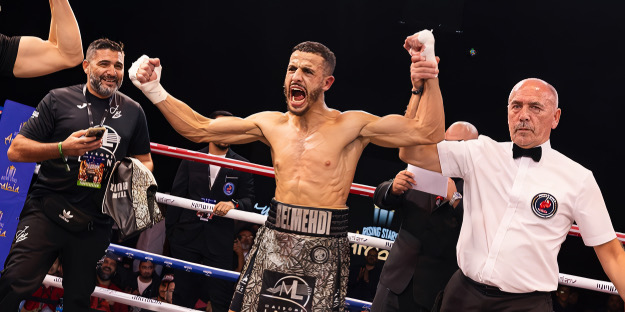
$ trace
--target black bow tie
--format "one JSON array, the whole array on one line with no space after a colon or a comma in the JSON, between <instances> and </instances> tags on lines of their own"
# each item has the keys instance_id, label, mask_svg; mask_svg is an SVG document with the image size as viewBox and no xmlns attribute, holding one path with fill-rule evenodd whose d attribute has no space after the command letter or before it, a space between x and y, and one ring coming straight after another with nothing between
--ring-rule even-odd
<instances>
[{"instance_id":1,"label":"black bow tie","mask_svg":"<svg viewBox=\"0 0 625 312\"><path fill-rule=\"evenodd\" d=\"M535 147L527 149L522 148L515 144L513 144L513 157L514 159L525 156L532 158L537 163L540 159L542 154L542 150L540 146Z\"/></svg>"}]
</instances>

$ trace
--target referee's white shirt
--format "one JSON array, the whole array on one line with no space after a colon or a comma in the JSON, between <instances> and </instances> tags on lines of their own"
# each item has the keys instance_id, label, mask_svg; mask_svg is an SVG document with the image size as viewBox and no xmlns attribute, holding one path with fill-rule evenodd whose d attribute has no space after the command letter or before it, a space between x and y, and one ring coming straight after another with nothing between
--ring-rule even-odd
<instances>
[{"instance_id":1,"label":"referee's white shirt","mask_svg":"<svg viewBox=\"0 0 625 312\"><path fill-rule=\"evenodd\" d=\"M574 220L579 227L586 246L595 246L608 242L616 237L612 224L599 188L591 172L552 148L549 141L542 144L542 159L536 163L530 157L512 158L512 142L497 142L483 135L477 139L462 142L444 141L437 145L443 176L464 178L464 217L457 247L458 264L465 275L478 282L499 287L503 291L515 293L556 290L558 282L557 254ZM551 195L557 209L551 217L539 214L531 207L540 194Z\"/></svg>"}]
</instances>

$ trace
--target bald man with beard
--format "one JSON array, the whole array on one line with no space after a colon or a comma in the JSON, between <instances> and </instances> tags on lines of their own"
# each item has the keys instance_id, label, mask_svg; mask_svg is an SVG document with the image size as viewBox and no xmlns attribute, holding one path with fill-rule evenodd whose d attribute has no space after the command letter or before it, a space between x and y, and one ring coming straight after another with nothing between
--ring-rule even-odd
<instances>
[{"instance_id":1,"label":"bald man with beard","mask_svg":"<svg viewBox=\"0 0 625 312\"><path fill-rule=\"evenodd\" d=\"M83 65L86 83L51 90L40 102L32 116L21 128L7 152L8 160L16 162L41 162L41 170L29 191L20 215L17 232L0 278L0 305L3 310L16 310L21 300L32 294L43 280L49 267L59 255L64 259L64 308L69 311L85 311L90 305L90 297L95 287L96 280L93 269L109 244L113 220L102 212L102 203L108 175L116 161L128 157L135 157L151 170L153 166L146 118L141 106L129 97L118 91L122 83L125 70L123 45L107 39L97 39L89 45ZM87 135L87 127L104 128L101 137ZM88 176L85 168L91 168Z\"/></svg>"}]
</instances>

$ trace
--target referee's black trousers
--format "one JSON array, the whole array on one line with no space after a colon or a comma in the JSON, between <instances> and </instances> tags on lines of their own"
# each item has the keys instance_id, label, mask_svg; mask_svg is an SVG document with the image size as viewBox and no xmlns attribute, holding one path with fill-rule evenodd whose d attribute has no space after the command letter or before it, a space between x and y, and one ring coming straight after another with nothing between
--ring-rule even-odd
<instances>
[{"instance_id":1,"label":"referee's black trousers","mask_svg":"<svg viewBox=\"0 0 625 312\"><path fill-rule=\"evenodd\" d=\"M504 292L495 287L481 284L471 280L459 270L451 277L444 291L442 305L440 311L443 312L461 311L466 312L552 312L553 308L551 296L549 292L535 292L518 294Z\"/></svg>"},{"instance_id":2,"label":"referee's black trousers","mask_svg":"<svg viewBox=\"0 0 625 312\"><path fill-rule=\"evenodd\" d=\"M46 217L41 210L41 199L28 198L26 202L18 224L17 231L0 277L0 306L3 311L17 311L20 301L29 297L38 289L55 259L60 255L63 260L63 265L64 310L71 312L78 311L88 311L90 303L90 297L95 288L96 278L95 266L104 254L110 242L111 224L94 224L93 230L87 230L77 233L67 231Z\"/></svg>"}]
</instances>

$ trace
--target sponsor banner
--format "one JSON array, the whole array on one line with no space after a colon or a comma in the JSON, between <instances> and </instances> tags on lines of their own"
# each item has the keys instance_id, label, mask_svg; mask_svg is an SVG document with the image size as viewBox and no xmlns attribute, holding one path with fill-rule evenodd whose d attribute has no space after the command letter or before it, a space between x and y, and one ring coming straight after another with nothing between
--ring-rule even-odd
<instances>
[{"instance_id":1,"label":"sponsor banner","mask_svg":"<svg viewBox=\"0 0 625 312\"><path fill-rule=\"evenodd\" d=\"M350 196L348 200L348 206L352 207L350 217L350 233L348 234L352 249L351 266L358 266L363 264L364 257L371 248L378 249L378 260L382 261L386 261L393 243L397 236L402 219L397 216L396 211L383 209L376 206L371 198ZM357 209L358 213L352 213Z\"/></svg>"},{"instance_id":2,"label":"sponsor banner","mask_svg":"<svg viewBox=\"0 0 625 312\"><path fill-rule=\"evenodd\" d=\"M21 211L32 179L36 164L34 163L14 163L9 161L7 157L7 151L11 143L29 117L33 114L34 108L8 100L4 104L3 118L0 121L0 137L3 139L0 145L0 270L2 269L13 239L15 235L19 215Z\"/></svg>"}]
</instances>

